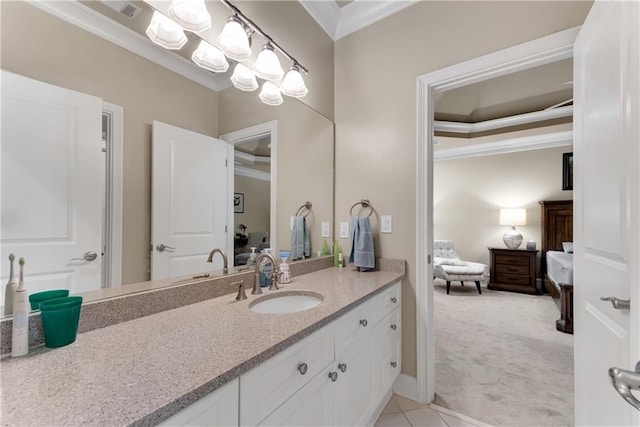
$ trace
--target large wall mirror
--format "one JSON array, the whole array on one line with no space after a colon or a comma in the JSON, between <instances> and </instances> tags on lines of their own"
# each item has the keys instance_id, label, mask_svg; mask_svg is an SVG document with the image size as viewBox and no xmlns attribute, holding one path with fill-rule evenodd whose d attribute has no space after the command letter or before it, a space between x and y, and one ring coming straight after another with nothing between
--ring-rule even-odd
<instances>
[{"instance_id":1,"label":"large wall mirror","mask_svg":"<svg viewBox=\"0 0 640 427\"><path fill-rule=\"evenodd\" d=\"M261 104L256 92L242 92L232 87L213 90L73 25L27 2L2 2L1 62L3 70L41 82L92 96L103 101L104 121L104 136L108 140L114 117L108 107L121 108L122 132L122 228L119 278L113 277L104 286L117 289L117 294L141 290L140 283L151 279L151 254L156 243L152 238L152 142L153 122L158 121L214 138L267 123L275 124L274 144L259 138L255 143L237 147L238 162L232 161L241 172L237 179L238 193L244 194L244 211L235 213L231 210L228 218L231 247L241 224L247 227L246 233L264 233L266 238L278 242L278 249L287 249L290 241L289 219L306 200L313 202L312 213L308 217L313 253L321 248L320 222L333 220L333 122L304 103L287 97L282 105L275 107ZM31 141L19 158L10 159L18 167L36 157L43 163L48 151L38 148L38 141ZM4 232L0 277L4 288L8 275L8 261L4 248L9 243ZM27 260L26 278L29 291L43 290L30 288L29 267L42 262L50 251L45 247L39 256ZM8 174L3 155L2 190L20 186ZM269 149L269 158L275 160L269 167L259 166L265 147ZM258 172L248 177L242 158L251 160ZM98 290L88 293L89 300L115 294ZM31 199L24 209L37 209L38 203L30 194L24 194L25 200ZM60 268L60 282L52 283L54 288L63 287L65 266ZM220 268L219 258L212 264L204 264L202 271ZM265 192L258 189L269 187L270 204L265 208ZM169 278L160 285L170 285L174 282ZM260 212L250 212L260 202ZM230 265L235 255L229 252ZM3 214L3 227L8 218ZM102 203L103 198L98 197L96 203ZM251 16L258 22L260 16ZM247 187L253 182L256 188Z\"/></svg>"}]
</instances>

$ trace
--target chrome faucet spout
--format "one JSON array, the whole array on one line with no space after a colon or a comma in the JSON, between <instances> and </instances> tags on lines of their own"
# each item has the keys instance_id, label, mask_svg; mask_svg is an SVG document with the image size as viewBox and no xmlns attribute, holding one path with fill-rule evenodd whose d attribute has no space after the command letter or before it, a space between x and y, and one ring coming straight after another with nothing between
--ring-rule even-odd
<instances>
[{"instance_id":1,"label":"chrome faucet spout","mask_svg":"<svg viewBox=\"0 0 640 427\"><path fill-rule=\"evenodd\" d=\"M271 286L268 288L271 290L278 290L277 281L277 277L279 265L275 258L272 254L268 253L261 253L256 260L254 274L254 285L252 291L252 295L259 295L263 293L260 287L260 274L259 267L262 262L265 258L271 261L273 266Z\"/></svg>"},{"instance_id":2,"label":"chrome faucet spout","mask_svg":"<svg viewBox=\"0 0 640 427\"><path fill-rule=\"evenodd\" d=\"M223 274L227 274L228 272L228 264L226 252L223 250L218 248L214 248L209 254L209 256L207 260L208 263L212 263L213 257L215 253L220 253L223 259Z\"/></svg>"}]
</instances>

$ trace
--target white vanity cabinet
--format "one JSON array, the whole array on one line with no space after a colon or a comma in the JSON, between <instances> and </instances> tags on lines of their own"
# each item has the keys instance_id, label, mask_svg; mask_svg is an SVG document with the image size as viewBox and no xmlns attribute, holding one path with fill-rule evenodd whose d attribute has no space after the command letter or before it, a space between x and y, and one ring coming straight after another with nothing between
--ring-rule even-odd
<instances>
[{"instance_id":1,"label":"white vanity cabinet","mask_svg":"<svg viewBox=\"0 0 640 427\"><path fill-rule=\"evenodd\" d=\"M208 395L169 418L165 420L159 425L164 427L173 426L227 426L238 425L239 409L239 379L236 378Z\"/></svg>"}]
</instances>

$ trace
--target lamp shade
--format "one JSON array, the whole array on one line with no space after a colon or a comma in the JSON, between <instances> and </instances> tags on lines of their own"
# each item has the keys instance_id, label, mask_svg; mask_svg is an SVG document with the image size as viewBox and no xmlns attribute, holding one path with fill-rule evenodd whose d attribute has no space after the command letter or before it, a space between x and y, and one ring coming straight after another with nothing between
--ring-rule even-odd
<instances>
[{"instance_id":1,"label":"lamp shade","mask_svg":"<svg viewBox=\"0 0 640 427\"><path fill-rule=\"evenodd\" d=\"M284 72L277 56L274 51L273 47L270 43L266 43L257 58L255 64L255 75L260 78L271 81L278 81L282 79Z\"/></svg>"},{"instance_id":2,"label":"lamp shade","mask_svg":"<svg viewBox=\"0 0 640 427\"><path fill-rule=\"evenodd\" d=\"M236 66L232 75L230 79L235 87L241 90L246 91L252 91L256 90L259 86L253 71L244 65L239 63Z\"/></svg>"},{"instance_id":3,"label":"lamp shade","mask_svg":"<svg viewBox=\"0 0 640 427\"><path fill-rule=\"evenodd\" d=\"M147 36L155 43L167 49L180 50L188 40L181 26L169 18L163 15L162 13L155 11L152 18L151 22L146 31Z\"/></svg>"},{"instance_id":4,"label":"lamp shade","mask_svg":"<svg viewBox=\"0 0 640 427\"><path fill-rule=\"evenodd\" d=\"M197 49L192 53L192 60L199 66L203 68L214 72L221 73L226 72L229 67L229 64L224 54L218 49L202 39Z\"/></svg>"},{"instance_id":5,"label":"lamp shade","mask_svg":"<svg viewBox=\"0 0 640 427\"><path fill-rule=\"evenodd\" d=\"M283 103L283 99L280 90L274 83L268 81L263 84L263 86L259 96L262 102L268 105L279 105Z\"/></svg>"},{"instance_id":6,"label":"lamp shade","mask_svg":"<svg viewBox=\"0 0 640 427\"><path fill-rule=\"evenodd\" d=\"M295 64L286 74L282 83L281 88L282 93L288 96L298 98L304 97L308 92L308 91L298 67Z\"/></svg>"},{"instance_id":7,"label":"lamp shade","mask_svg":"<svg viewBox=\"0 0 640 427\"><path fill-rule=\"evenodd\" d=\"M220 48L225 54L228 57L237 61L244 61L250 58L251 54L251 50L248 35L244 28L242 21L234 14L225 25L217 40Z\"/></svg>"},{"instance_id":8,"label":"lamp shade","mask_svg":"<svg viewBox=\"0 0 640 427\"><path fill-rule=\"evenodd\" d=\"M205 0L172 0L168 10L169 17L179 24L183 29L194 32L199 32L207 29L211 27L211 17L205 5Z\"/></svg>"},{"instance_id":9,"label":"lamp shade","mask_svg":"<svg viewBox=\"0 0 640 427\"><path fill-rule=\"evenodd\" d=\"M517 208L513 209L500 209L500 225L526 225L526 209L522 208Z\"/></svg>"}]
</instances>

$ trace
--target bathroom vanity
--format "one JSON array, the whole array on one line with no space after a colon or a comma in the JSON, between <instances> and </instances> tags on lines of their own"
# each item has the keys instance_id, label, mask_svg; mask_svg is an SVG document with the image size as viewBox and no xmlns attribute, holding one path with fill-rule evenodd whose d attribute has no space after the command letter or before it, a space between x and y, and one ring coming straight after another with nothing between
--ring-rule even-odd
<instances>
[{"instance_id":1,"label":"bathroom vanity","mask_svg":"<svg viewBox=\"0 0 640 427\"><path fill-rule=\"evenodd\" d=\"M231 294L80 334L74 344L55 350L41 348L34 350L25 358L7 359L2 362L2 424L111 425L199 425L291 425L311 422L326 425L352 425L373 422L391 393L391 387L401 368L400 280L404 275L404 263L399 260L395 269L363 273L346 269L327 268L297 277L282 289L239 301ZM258 299L296 291L313 292L322 296L322 304L304 311L285 314L259 314L249 309Z\"/></svg>"}]
</instances>

